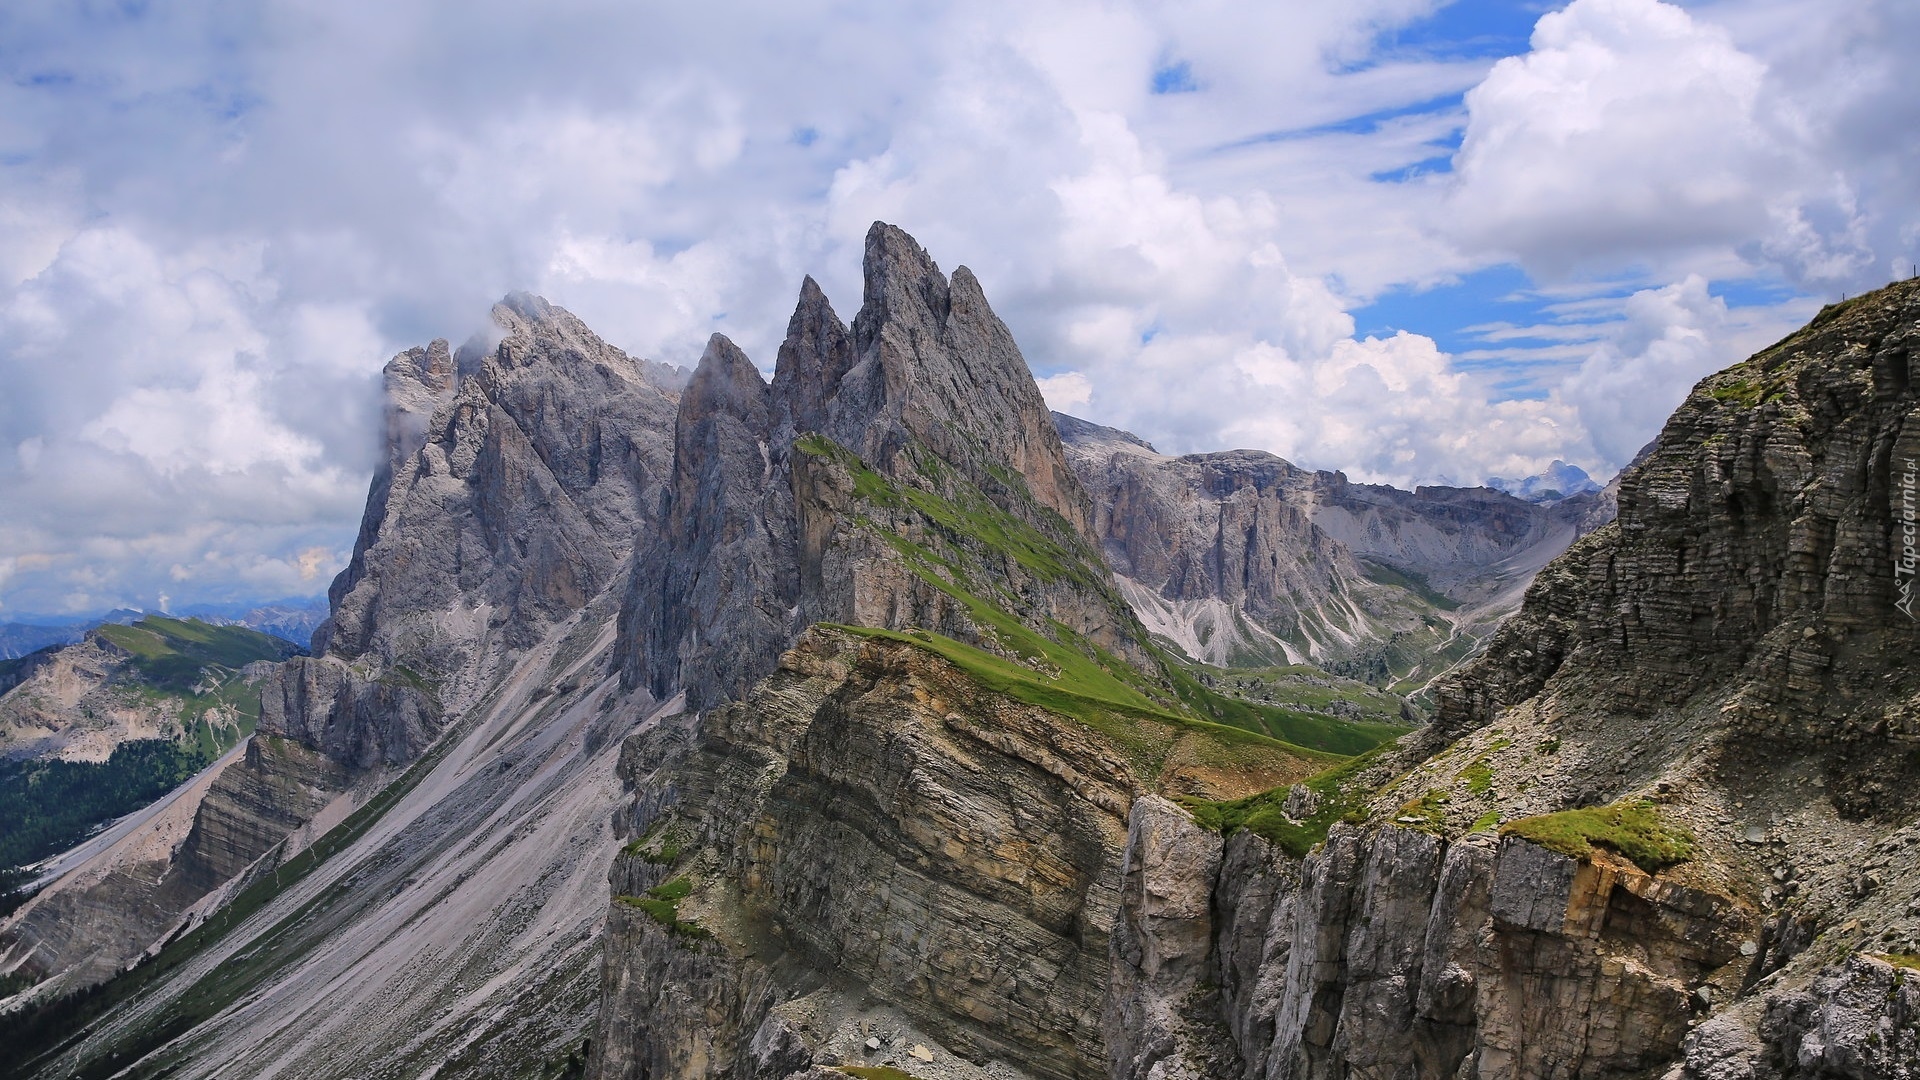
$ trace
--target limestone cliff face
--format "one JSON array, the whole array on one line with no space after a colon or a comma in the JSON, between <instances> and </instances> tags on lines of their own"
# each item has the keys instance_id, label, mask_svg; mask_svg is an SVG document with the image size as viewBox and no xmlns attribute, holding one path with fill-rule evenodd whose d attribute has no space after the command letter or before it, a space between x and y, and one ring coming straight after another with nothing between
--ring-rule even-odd
<instances>
[{"instance_id":1,"label":"limestone cliff face","mask_svg":"<svg viewBox=\"0 0 1920 1080\"><path fill-rule=\"evenodd\" d=\"M316 656L286 665L263 695L262 731L320 752L349 771L401 766L413 761L436 736L447 713L488 685L501 665L613 583L638 539L656 529L670 465L674 391L646 368L596 337L576 317L535 297L517 293L495 307L492 317L505 336L492 349L453 355L444 341L400 354L387 366L388 459L375 478L352 561L331 587L332 614L315 635Z\"/></svg>"},{"instance_id":2,"label":"limestone cliff face","mask_svg":"<svg viewBox=\"0 0 1920 1080\"><path fill-rule=\"evenodd\" d=\"M1687 1076L1898 1075L1869 1067L1869 1031L1899 1011L1892 998L1821 1037L1816 1011L1797 1004L1812 985L1837 994L1879 977L1871 954L1920 952L1920 931L1910 922L1920 878L1896 853L1911 840L1920 789L1911 748L1919 738L1920 685L1906 660L1920 643L1920 625L1901 607L1910 577L1904 552L1913 459L1919 459L1920 286L1908 281L1827 309L1803 331L1698 385L1644 458L1622 478L1619 522L1583 541L1532 586L1525 609L1494 638L1487 656L1441 689L1439 722L1451 733L1540 724L1565 732L1564 791L1592 800L1663 784L1699 825L1713 856L1761 907L1766 921L1742 995L1688 1040Z\"/></svg>"},{"instance_id":3,"label":"limestone cliff face","mask_svg":"<svg viewBox=\"0 0 1920 1080\"><path fill-rule=\"evenodd\" d=\"M1909 460L1920 460L1915 381L1920 342L1920 284L1904 283L1835 307L1780 344L1701 383L1618 487L1619 520L1581 540L1533 581L1521 611L1498 631L1485 654L1439 684L1439 720L1362 774L1372 795L1314 851L1297 861L1243 830L1212 856L1173 807L1136 806L1108 1017L1117 1076L1661 1077L1672 1080L1911 1076L1920 1066L1908 1032L1913 1007L1898 971L1920 952L1920 868L1912 859L1920 785L1912 752L1918 683L1908 666L1920 627L1903 609ZM1566 838L1626 806L1690 840L1683 860L1651 874L1617 855L1643 837L1603 827L1590 847Z\"/></svg>"},{"instance_id":4,"label":"limestone cliff face","mask_svg":"<svg viewBox=\"0 0 1920 1080\"><path fill-rule=\"evenodd\" d=\"M1074 469L1094 498L1094 528L1131 604L1147 626L1194 658L1218 665L1319 662L1380 680L1426 680L1465 656L1514 609L1533 573L1611 515L1611 500L1602 493L1536 505L1490 489L1422 488L1415 492L1351 483L1342 474L1306 471L1263 451L1237 451L1168 457L1129 434L1054 413Z\"/></svg>"},{"instance_id":5,"label":"limestone cliff face","mask_svg":"<svg viewBox=\"0 0 1920 1080\"><path fill-rule=\"evenodd\" d=\"M389 471L377 474L353 560L331 590L334 612L315 637L315 653L349 660L374 656L384 668L400 664L433 678L455 677L479 639L492 632L521 648L554 622L576 611L621 569L637 536L656 523L670 473L676 390L661 386L640 364L600 340L573 316L535 297L516 293L492 312L505 337L491 351L465 359L471 372L463 376L444 342L402 354L389 365Z\"/></svg>"},{"instance_id":6,"label":"limestone cliff face","mask_svg":"<svg viewBox=\"0 0 1920 1080\"><path fill-rule=\"evenodd\" d=\"M804 627L822 620L894 628L923 625L993 649L999 646L962 595L991 594L996 605L1045 635L1057 624L1143 662L1142 635L1085 537L1093 514L1023 358L964 266L948 279L904 231L877 222L866 237L864 304L849 330L810 277L804 283L769 385L732 343L716 335L687 388L675 419L673 478L658 539L640 553L622 615L624 677L662 698L684 691L695 708L738 697L766 674Z\"/></svg>"},{"instance_id":7,"label":"limestone cliff face","mask_svg":"<svg viewBox=\"0 0 1920 1080\"><path fill-rule=\"evenodd\" d=\"M865 297L850 336L855 363L843 377L824 432L884 472L898 476L912 466L899 459L918 445L992 495L1015 497L996 467L1018 473L1037 506L1057 513L1084 536L1091 522L1085 497L1066 462L1057 430L1011 334L992 312L973 273L961 266L948 282L918 244L898 229L879 225L868 233L864 263Z\"/></svg>"},{"instance_id":8,"label":"limestone cliff face","mask_svg":"<svg viewBox=\"0 0 1920 1080\"><path fill-rule=\"evenodd\" d=\"M1136 804L1126 863L1126 902L1114 934L1114 977L1106 1024L1114 1076L1345 1078L1356 1076L1562 1078L1641 1075L1669 1064L1703 1008L1694 993L1714 975L1738 984L1742 935L1752 929L1750 914L1720 893L1654 878L1623 859L1603 857L1584 863L1520 840L1496 841L1489 833L1456 841L1393 825L1369 833L1337 824L1323 846L1298 860L1248 831L1222 843L1169 803L1143 800Z\"/></svg>"},{"instance_id":9,"label":"limestone cliff face","mask_svg":"<svg viewBox=\"0 0 1920 1080\"><path fill-rule=\"evenodd\" d=\"M433 741L448 715L477 697L513 657L614 582L638 539L655 529L668 476L674 391L649 370L598 338L574 316L536 297L515 293L492 310L504 337L491 349L454 355L444 341L402 353L387 365L388 461L375 478L354 556L330 590L333 612L314 636L316 655L287 663L264 691L260 733L318 753L350 774L407 765ZM271 783L281 756L270 749L248 758L229 781L234 787ZM225 861L249 862L275 846L286 831L263 827ZM286 777L329 796L344 789L315 783L310 770L294 766ZM212 799L224 798L226 784L216 783Z\"/></svg>"},{"instance_id":10,"label":"limestone cliff face","mask_svg":"<svg viewBox=\"0 0 1920 1080\"><path fill-rule=\"evenodd\" d=\"M917 1065L907 1052L917 1042L954 1075L982 1075L977 1064L993 1060L1037 1078L1101 1075L1105 1068L1100 1019L1129 809L1140 792L1190 786L1224 748L1170 720L1139 719L1097 726L997 694L918 643L814 628L747 699L630 739L621 765L634 797L623 824L634 840L615 867L602 1012L592 1075L603 1077L783 1076L817 1063ZM1283 754L1244 757L1222 794L1259 787L1314 766Z\"/></svg>"},{"instance_id":11,"label":"limestone cliff face","mask_svg":"<svg viewBox=\"0 0 1920 1080\"><path fill-rule=\"evenodd\" d=\"M772 396L761 374L729 340L715 334L681 399L675 426L672 484L663 529L637 556L628 595L631 669L656 695L667 696L686 686L697 704L739 696L766 671L797 630L792 611L798 592L793 556L793 511L783 452L778 468L773 457Z\"/></svg>"}]
</instances>

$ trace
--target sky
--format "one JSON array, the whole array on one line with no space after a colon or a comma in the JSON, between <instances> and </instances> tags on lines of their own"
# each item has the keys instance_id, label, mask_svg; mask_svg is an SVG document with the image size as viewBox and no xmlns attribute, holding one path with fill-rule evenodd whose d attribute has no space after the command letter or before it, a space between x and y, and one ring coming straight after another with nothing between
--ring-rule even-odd
<instances>
[{"instance_id":1,"label":"sky","mask_svg":"<svg viewBox=\"0 0 1920 1080\"><path fill-rule=\"evenodd\" d=\"M1407 485L1529 475L1559 457L1605 477L1632 458L1699 378L1783 336L1828 302L1911 274L1920 250L1920 99L1900 82L1920 45L1920 6L1904 0L1454 0L1080 1L833 0L675 5L627 0L12 0L0 9L0 618L318 594L347 559L378 449L378 370L400 348L482 332L491 303L516 288L546 295L631 354L689 365L718 330L768 369L804 273L818 278L844 319L858 309L860 238L875 218L906 227L944 268L973 267L1056 408L1137 432L1168 453L1254 447L1361 479Z\"/></svg>"}]
</instances>

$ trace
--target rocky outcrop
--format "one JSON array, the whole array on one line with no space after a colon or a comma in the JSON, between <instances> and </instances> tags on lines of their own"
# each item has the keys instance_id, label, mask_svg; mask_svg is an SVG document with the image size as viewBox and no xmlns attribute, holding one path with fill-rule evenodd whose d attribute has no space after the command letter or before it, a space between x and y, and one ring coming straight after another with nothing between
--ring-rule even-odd
<instances>
[{"instance_id":1,"label":"rocky outcrop","mask_svg":"<svg viewBox=\"0 0 1920 1080\"><path fill-rule=\"evenodd\" d=\"M1034 516L1016 509L1019 493L1007 489L1005 469L1019 476L1037 508L1055 512L1083 536L1089 533L1090 517L1086 499L1063 454L1059 434L1011 334L991 310L973 273L961 266L948 282L918 244L898 228L879 224L868 232L864 261L865 289L862 308L852 327L853 367L843 376L824 433L891 476L907 471L899 457L917 448L928 452L998 501L1013 500L1009 508L1024 517Z\"/></svg>"},{"instance_id":2,"label":"rocky outcrop","mask_svg":"<svg viewBox=\"0 0 1920 1080\"><path fill-rule=\"evenodd\" d=\"M667 477L673 396L636 362L592 334L578 319L536 297L516 293L494 308L493 319L505 335L491 350L452 353L444 341L402 353L387 365L387 461L376 475L352 561L331 587L332 615L315 634L316 656L286 665L263 691L261 731L318 752L350 774L407 765L434 740L446 719L490 685L513 651L539 639L614 582L637 539L656 528ZM248 862L272 849L286 832L264 827L224 860ZM241 774L279 758L256 755L214 788L269 785L276 778Z\"/></svg>"},{"instance_id":3,"label":"rocky outcrop","mask_svg":"<svg viewBox=\"0 0 1920 1080\"><path fill-rule=\"evenodd\" d=\"M637 536L655 526L671 466L675 393L654 383L638 363L594 336L576 317L535 297L516 293L493 310L505 337L490 351L453 358L443 342L402 354L389 364L389 468L376 477L353 560L332 588L333 615L315 636L316 654L350 660L373 656L385 667L400 664L433 678L456 678L483 636L498 633L509 647L521 647L594 596L625 564Z\"/></svg>"},{"instance_id":4,"label":"rocky outcrop","mask_svg":"<svg viewBox=\"0 0 1920 1080\"><path fill-rule=\"evenodd\" d=\"M1770 1053L1744 1062L1733 1056L1728 1065L1750 1065L1759 1076L1775 1068L1784 1074L1864 1080L1907 1080L1920 1075L1920 981L1909 961L1890 963L1884 958L1860 955L1850 958L1844 966L1826 970L1804 990L1770 996L1759 1028ZM1699 1051L1690 1055L1690 1064L1712 1062L1721 1055Z\"/></svg>"},{"instance_id":5,"label":"rocky outcrop","mask_svg":"<svg viewBox=\"0 0 1920 1080\"><path fill-rule=\"evenodd\" d=\"M1111 970L1102 1031L1111 1075L1118 1080L1152 1077L1180 1080L1241 1074L1239 1046L1221 1023L1221 959L1216 950L1215 897L1223 857L1219 838L1200 828L1185 811L1168 801L1150 795L1134 801L1123 865L1119 914L1110 937Z\"/></svg>"},{"instance_id":6,"label":"rocky outcrop","mask_svg":"<svg viewBox=\"0 0 1920 1080\"><path fill-rule=\"evenodd\" d=\"M1108 981L1108 938L1119 903L1126 822L1137 795L1173 784L1216 736L1164 717L1115 715L1093 724L1008 698L913 641L814 628L747 699L636 737L627 746L621 768L634 794L623 824L634 841L616 865L602 1011L592 1076L649 1078L783 1075L812 1063L879 1064L861 1049L870 1029L912 1026L942 1060L1002 1062L1032 1077L1088 1077L1105 1069L1100 1015ZM1312 763L1283 754L1243 756L1253 771L1213 793L1230 794L1310 770Z\"/></svg>"},{"instance_id":7,"label":"rocky outcrop","mask_svg":"<svg viewBox=\"0 0 1920 1080\"><path fill-rule=\"evenodd\" d=\"M772 667L793 636L798 584L794 560L792 492L786 476L785 447L776 478L769 386L741 351L723 336L715 335L681 398L675 429L673 481L663 528L637 558L628 594L631 669L658 696L667 697L687 686L695 705L736 697Z\"/></svg>"},{"instance_id":8,"label":"rocky outcrop","mask_svg":"<svg viewBox=\"0 0 1920 1080\"><path fill-rule=\"evenodd\" d=\"M1149 884L1128 896L1116 942L1109 1045L1115 1077L1163 1076L1332 1078L1353 1076L1562 1078L1636 1075L1675 1058L1702 1001L1700 986L1737 987L1744 966L1739 945L1746 926L1730 898L1647 875L1620 858L1584 863L1519 840L1451 842L1424 832L1392 827L1369 833L1337 825L1324 846L1300 862L1245 831L1224 844L1163 813L1134 819L1127 876Z\"/></svg>"},{"instance_id":9,"label":"rocky outcrop","mask_svg":"<svg viewBox=\"0 0 1920 1080\"><path fill-rule=\"evenodd\" d=\"M1911 950L1918 936L1903 913L1920 901L1920 876L1897 867L1917 809L1911 724L1918 688L1906 662L1920 628L1902 609L1909 453L1920 458L1914 425L1920 285L1902 283L1826 310L1801 332L1697 386L1654 444L1619 482L1619 521L1585 539L1534 581L1523 610L1494 637L1485 656L1439 686L1437 734L1473 755L1501 740L1555 750L1529 790L1503 800L1523 812L1649 794L1700 835L1696 874L1716 874L1767 920L1742 985L1715 998L1715 1017L1690 1039L1680 1072L1689 1077L1882 1075L1816 1033L1873 1024L1808 1006L1806 994L1838 1002L1875 965L1858 955L1880 949Z\"/></svg>"},{"instance_id":10,"label":"rocky outcrop","mask_svg":"<svg viewBox=\"0 0 1920 1080\"><path fill-rule=\"evenodd\" d=\"M1423 487L1414 492L1349 482L1343 474L1302 470L1264 451L1238 451L1165 457L1136 436L1055 413L1073 467L1094 497L1094 529L1130 603L1148 628L1195 659L1218 665L1316 662L1377 681L1426 680L1465 656L1516 606L1533 573L1611 515L1611 502L1600 493L1538 505L1486 488Z\"/></svg>"},{"instance_id":11,"label":"rocky outcrop","mask_svg":"<svg viewBox=\"0 0 1920 1080\"><path fill-rule=\"evenodd\" d=\"M1440 693L1443 721L1456 727L1476 725L1562 679L1609 708L1640 712L1681 705L1705 693L1739 692L1726 717L1758 737L1801 748L1827 741L1870 744L1907 737L1899 722L1888 723L1880 703L1904 696L1908 678L1884 658L1908 651L1920 626L1901 611L1904 454L1920 457L1920 429L1912 420L1916 287L1904 283L1827 311L1805 330L1696 386L1647 455L1621 479L1618 525L1593 536L1536 585L1525 612L1493 640L1489 656Z\"/></svg>"}]
</instances>

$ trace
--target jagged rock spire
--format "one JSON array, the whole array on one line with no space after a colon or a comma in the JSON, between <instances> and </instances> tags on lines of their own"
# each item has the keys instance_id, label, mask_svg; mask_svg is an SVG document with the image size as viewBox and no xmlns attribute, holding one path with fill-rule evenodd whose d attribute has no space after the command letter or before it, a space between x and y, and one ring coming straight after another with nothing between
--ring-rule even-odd
<instances>
[{"instance_id":1,"label":"jagged rock spire","mask_svg":"<svg viewBox=\"0 0 1920 1080\"><path fill-rule=\"evenodd\" d=\"M459 666L471 643L439 640L408 629L419 611L446 609L458 596L489 607L510 636L524 637L552 619L564 617L617 575L636 536L650 532L668 476L673 395L621 351L607 344L570 313L530 294L515 293L492 309L500 339L464 366L443 341L400 354L388 367L389 466L376 476L353 561L331 588L332 614L315 637L316 650L354 658L370 650L420 671Z\"/></svg>"},{"instance_id":2,"label":"jagged rock spire","mask_svg":"<svg viewBox=\"0 0 1920 1080\"><path fill-rule=\"evenodd\" d=\"M1061 515L1087 536L1091 515L1084 494L1070 471L1047 407L1011 333L993 312L972 272L962 265L948 280L914 239L896 226L876 221L867 234L864 252L864 298L850 335L854 361L831 394L824 432L884 471L894 472L896 456L916 442L990 493L1003 488L995 470L1018 472L1037 503ZM1015 513L1021 500L1012 492L1003 492Z\"/></svg>"},{"instance_id":3,"label":"jagged rock spire","mask_svg":"<svg viewBox=\"0 0 1920 1080\"><path fill-rule=\"evenodd\" d=\"M663 697L683 687L695 706L737 695L772 667L791 636L787 612L794 598L792 500L770 450L773 392L746 355L728 337L714 334L682 395L675 426L673 483L658 538L638 553L622 617L626 677Z\"/></svg>"},{"instance_id":4,"label":"jagged rock spire","mask_svg":"<svg viewBox=\"0 0 1920 1080\"><path fill-rule=\"evenodd\" d=\"M797 306L788 324L787 336L779 348L772 387L777 441L786 442L799 432L825 432L830 404L855 360L851 337L815 280L809 275L803 281Z\"/></svg>"},{"instance_id":5,"label":"jagged rock spire","mask_svg":"<svg viewBox=\"0 0 1920 1080\"><path fill-rule=\"evenodd\" d=\"M682 689L696 708L735 696L772 669L781 651L811 621L864 622L875 626L934 625L946 617L963 637L971 624L946 610L950 600L897 563L899 555L871 533L873 507L855 507L844 484L803 463L795 441L807 434L824 435L897 483L966 501L985 499L1044 535L1060 535L1068 547L1082 545L1092 514L1068 467L1057 431L1020 352L965 267L948 279L913 239L895 226L876 222L866 237L864 303L850 331L814 280L804 280L769 387L731 341L715 336L683 396L676 424L674 477L658 540L638 553L621 623L623 676L661 697ZM1105 634L1128 619L1110 597L1035 597L1034 614ZM915 531L927 525L907 515L889 526Z\"/></svg>"}]
</instances>

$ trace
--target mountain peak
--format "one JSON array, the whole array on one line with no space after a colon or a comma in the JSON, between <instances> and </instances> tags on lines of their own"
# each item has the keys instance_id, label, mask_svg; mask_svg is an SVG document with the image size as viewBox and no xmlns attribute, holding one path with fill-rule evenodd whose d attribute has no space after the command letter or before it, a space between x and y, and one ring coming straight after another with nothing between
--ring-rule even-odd
<instances>
[{"instance_id":1,"label":"mountain peak","mask_svg":"<svg viewBox=\"0 0 1920 1080\"><path fill-rule=\"evenodd\" d=\"M507 294L496 306L496 311L503 308L514 315L530 321L540 321L551 319L556 311L561 311L542 297L523 291L516 290Z\"/></svg>"},{"instance_id":2,"label":"mountain peak","mask_svg":"<svg viewBox=\"0 0 1920 1080\"><path fill-rule=\"evenodd\" d=\"M1158 456L1159 452L1151 443L1128 431L1098 424L1054 410L1051 415L1065 444L1071 447L1092 451L1146 452Z\"/></svg>"},{"instance_id":3,"label":"mountain peak","mask_svg":"<svg viewBox=\"0 0 1920 1080\"><path fill-rule=\"evenodd\" d=\"M864 354L874 343L881 329L888 324L900 324L922 330L936 337L947 315L949 284L927 252L908 234L896 226L875 221L866 235L863 259L863 304L854 326L855 348Z\"/></svg>"},{"instance_id":4,"label":"mountain peak","mask_svg":"<svg viewBox=\"0 0 1920 1080\"><path fill-rule=\"evenodd\" d=\"M768 385L758 370L740 349L726 336L715 332L711 337L695 370L682 392L680 407L681 422L719 412L743 418L752 417L755 425L764 430L767 404Z\"/></svg>"},{"instance_id":5,"label":"mountain peak","mask_svg":"<svg viewBox=\"0 0 1920 1080\"><path fill-rule=\"evenodd\" d=\"M1602 487L1583 469L1557 458L1541 473L1522 478L1488 477L1484 486L1530 502L1555 502L1581 494L1600 491Z\"/></svg>"},{"instance_id":6,"label":"mountain peak","mask_svg":"<svg viewBox=\"0 0 1920 1080\"><path fill-rule=\"evenodd\" d=\"M877 221L866 235L864 302L851 331L852 364L833 393L825 431L883 472L898 473L895 459L914 443L952 465L987 492L1004 487L995 470L1020 474L1035 502L1063 516L1085 535L1092 515L1065 460L1057 430L1025 360L1008 329L993 312L976 277L961 266L949 281L915 240L897 227Z\"/></svg>"},{"instance_id":7,"label":"mountain peak","mask_svg":"<svg viewBox=\"0 0 1920 1080\"><path fill-rule=\"evenodd\" d=\"M949 282L915 240L894 226L876 222L866 238L866 300L850 332L813 278L803 280L769 386L732 342L716 334L681 397L675 432L673 478L655 547L640 559L622 611L622 677L663 699L682 689L695 708L738 695L769 670L804 622L818 619L884 627L943 626L962 636L979 631L937 586L919 589L896 548L870 534L876 520L916 533L941 525L895 497L902 489L1042 536L1064 553L1085 537L1092 515L1025 361L972 274L961 267ZM1126 621L1102 595L1086 597L1049 579L1033 584L1027 606L1086 633L1106 633ZM1006 553L968 535L927 543L973 544L997 561Z\"/></svg>"},{"instance_id":8,"label":"mountain peak","mask_svg":"<svg viewBox=\"0 0 1920 1080\"><path fill-rule=\"evenodd\" d=\"M772 390L778 413L775 422L785 440L800 432L822 432L827 429L829 405L856 360L849 333L814 278L808 276L803 280L798 301L777 355Z\"/></svg>"}]
</instances>

